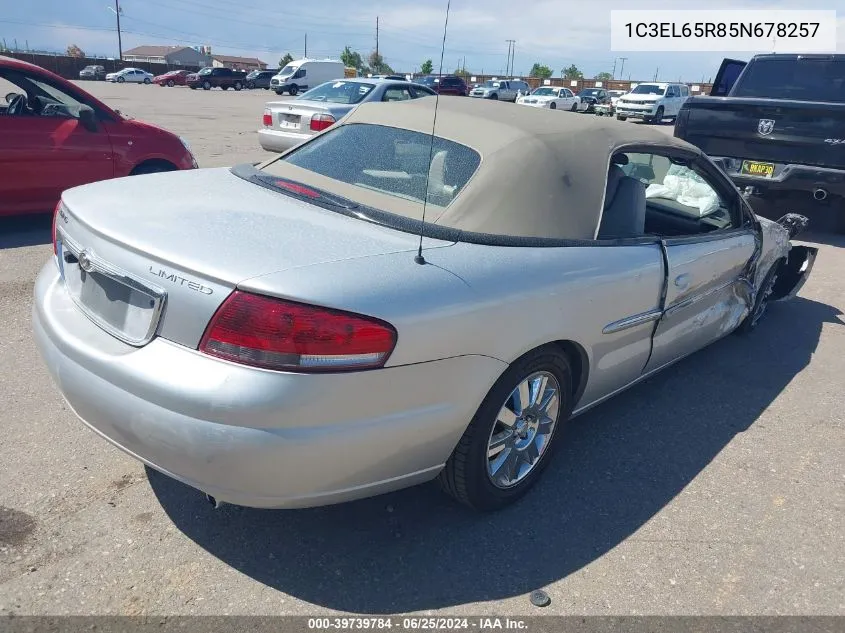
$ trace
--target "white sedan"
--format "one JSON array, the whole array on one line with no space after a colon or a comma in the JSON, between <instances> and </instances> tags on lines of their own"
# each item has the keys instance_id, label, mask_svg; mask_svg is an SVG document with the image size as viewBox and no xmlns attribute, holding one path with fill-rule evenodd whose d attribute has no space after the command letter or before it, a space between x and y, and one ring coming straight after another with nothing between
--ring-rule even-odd
<instances>
[{"instance_id":1,"label":"white sedan","mask_svg":"<svg viewBox=\"0 0 845 633\"><path fill-rule=\"evenodd\" d=\"M543 86L534 90L531 94L518 98L516 102L518 104L542 108L569 110L574 112L583 109L580 98L567 88L550 86Z\"/></svg>"},{"instance_id":2,"label":"white sedan","mask_svg":"<svg viewBox=\"0 0 845 633\"><path fill-rule=\"evenodd\" d=\"M107 74L105 77L106 81L120 83L138 83L151 84L154 77L154 75L137 68L126 68L116 72Z\"/></svg>"}]
</instances>

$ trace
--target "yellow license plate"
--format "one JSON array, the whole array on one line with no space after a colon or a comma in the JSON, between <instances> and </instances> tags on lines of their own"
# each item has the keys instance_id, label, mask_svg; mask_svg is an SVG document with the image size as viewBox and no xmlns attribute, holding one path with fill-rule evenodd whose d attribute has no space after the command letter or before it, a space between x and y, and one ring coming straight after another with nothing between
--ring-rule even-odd
<instances>
[{"instance_id":1,"label":"yellow license plate","mask_svg":"<svg viewBox=\"0 0 845 633\"><path fill-rule=\"evenodd\" d=\"M775 165L771 163L764 163L752 161L743 161L741 170L743 174L767 178L771 178L773 176Z\"/></svg>"}]
</instances>

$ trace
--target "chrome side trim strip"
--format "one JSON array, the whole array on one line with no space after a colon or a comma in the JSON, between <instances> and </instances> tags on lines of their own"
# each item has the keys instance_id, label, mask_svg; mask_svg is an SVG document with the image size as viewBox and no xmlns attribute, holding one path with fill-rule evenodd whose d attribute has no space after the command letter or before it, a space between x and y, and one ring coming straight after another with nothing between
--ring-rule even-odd
<instances>
[{"instance_id":1,"label":"chrome side trim strip","mask_svg":"<svg viewBox=\"0 0 845 633\"><path fill-rule=\"evenodd\" d=\"M660 319L663 313L662 309L655 309L649 311L631 316L611 323L605 326L602 331L603 334L609 334L617 332Z\"/></svg>"}]
</instances>

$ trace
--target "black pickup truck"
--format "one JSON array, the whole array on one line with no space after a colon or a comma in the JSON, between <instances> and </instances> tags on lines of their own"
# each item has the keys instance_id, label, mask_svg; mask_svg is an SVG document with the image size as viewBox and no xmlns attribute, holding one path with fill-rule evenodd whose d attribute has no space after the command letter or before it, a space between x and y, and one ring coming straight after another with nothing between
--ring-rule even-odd
<instances>
[{"instance_id":1,"label":"black pickup truck","mask_svg":"<svg viewBox=\"0 0 845 633\"><path fill-rule=\"evenodd\" d=\"M785 198L796 204L827 207L836 217L832 218L838 230L845 230L845 55L764 54L755 56L748 62L729 59L723 61L709 96L690 97L683 105L676 120L674 135L699 147L725 170L738 187L750 195L769 200Z\"/></svg>"}]
</instances>

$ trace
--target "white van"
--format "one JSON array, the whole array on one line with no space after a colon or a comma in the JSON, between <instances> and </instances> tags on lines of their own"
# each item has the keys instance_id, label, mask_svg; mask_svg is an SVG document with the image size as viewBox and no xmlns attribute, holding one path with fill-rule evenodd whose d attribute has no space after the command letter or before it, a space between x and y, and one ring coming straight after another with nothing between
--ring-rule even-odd
<instances>
[{"instance_id":1,"label":"white van","mask_svg":"<svg viewBox=\"0 0 845 633\"><path fill-rule=\"evenodd\" d=\"M270 86L278 95L288 92L292 96L326 82L345 78L345 67L342 61L327 59L323 60L309 59L302 59L290 62L271 79Z\"/></svg>"},{"instance_id":2,"label":"white van","mask_svg":"<svg viewBox=\"0 0 845 633\"><path fill-rule=\"evenodd\" d=\"M689 88L686 84L672 83L658 83L639 83L628 93L620 97L616 103L616 113L617 119L622 120L629 118L640 118L647 122L659 122L666 118L675 119L682 105L690 96Z\"/></svg>"}]
</instances>

